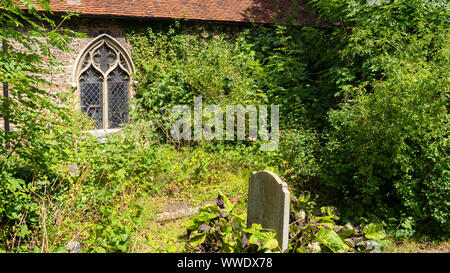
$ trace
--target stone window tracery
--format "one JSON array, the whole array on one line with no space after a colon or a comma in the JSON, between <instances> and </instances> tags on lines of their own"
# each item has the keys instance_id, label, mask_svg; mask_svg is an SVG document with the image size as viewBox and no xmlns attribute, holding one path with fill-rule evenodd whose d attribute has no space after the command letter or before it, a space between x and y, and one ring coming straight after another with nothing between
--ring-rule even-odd
<instances>
[{"instance_id":1,"label":"stone window tracery","mask_svg":"<svg viewBox=\"0 0 450 273\"><path fill-rule=\"evenodd\" d=\"M83 51L79 57L79 62L76 69L76 77L79 94L79 99L81 111L89 116L94 122L95 129L114 129L128 123L129 119L129 102L131 95L131 75L133 72L133 66L128 54L119 43L109 36L105 34L93 40Z\"/></svg>"}]
</instances>

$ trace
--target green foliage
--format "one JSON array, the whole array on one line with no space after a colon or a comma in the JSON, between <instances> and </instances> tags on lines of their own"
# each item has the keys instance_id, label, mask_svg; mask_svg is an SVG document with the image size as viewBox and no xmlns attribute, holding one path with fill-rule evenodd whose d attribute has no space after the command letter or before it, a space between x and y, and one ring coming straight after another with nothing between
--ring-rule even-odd
<instances>
[{"instance_id":1,"label":"green foliage","mask_svg":"<svg viewBox=\"0 0 450 273\"><path fill-rule=\"evenodd\" d=\"M258 82L263 73L253 53L241 39L234 39L223 34L214 35L208 32L187 34L181 30L179 24L171 25L160 24L151 27L143 28L130 27L126 29L127 33L127 38L133 47L133 59L137 72L136 78L139 83L135 89L136 95L136 108L132 116L135 120L152 121L159 133L168 139L172 120L168 119L173 106L182 104L193 106L194 96L202 96L204 104L217 104L223 106L227 104L253 104L265 101L265 97Z\"/></svg>"},{"instance_id":2,"label":"green foliage","mask_svg":"<svg viewBox=\"0 0 450 273\"><path fill-rule=\"evenodd\" d=\"M181 247L182 248L176 248L178 247L174 244L178 241L176 237L172 237L166 236L162 241L158 240L154 240L154 239L149 237L148 236L146 245L149 245L152 250L151 252L154 253L180 253L185 252L185 249Z\"/></svg>"},{"instance_id":3,"label":"green foliage","mask_svg":"<svg viewBox=\"0 0 450 273\"><path fill-rule=\"evenodd\" d=\"M245 215L233 213L234 206L229 201L227 197L219 193L216 204L205 205L199 212L199 213L190 220L185 222L183 226L186 226L189 238L187 247L194 251L205 252L239 253L258 252L278 252L279 248L277 240L275 239L276 233L262 228L260 224L252 224L250 228L246 228L246 224Z\"/></svg>"},{"instance_id":4,"label":"green foliage","mask_svg":"<svg viewBox=\"0 0 450 273\"><path fill-rule=\"evenodd\" d=\"M284 178L286 182L296 188L301 188L308 187L310 182L317 178L320 171L318 159L320 158L320 151L317 144L319 140L316 133L303 129L292 129L282 131L279 146L276 155L270 157L271 163L277 167L279 175Z\"/></svg>"},{"instance_id":5,"label":"green foliage","mask_svg":"<svg viewBox=\"0 0 450 273\"><path fill-rule=\"evenodd\" d=\"M51 209L55 217L48 220L49 224L46 228L49 234L49 241L60 246L76 237L82 244L82 252L129 252L134 250L135 242L131 239L137 231L144 228L142 210L138 204L140 200L148 198L156 194L169 197L186 194L182 189L190 192L196 196L200 194L209 199L213 198L208 192L200 193L208 186L213 187L221 180L229 178L230 170L238 170L252 166L256 169L259 161L250 155L252 150L244 146L240 150L222 146L218 147L207 146L199 148L186 147L178 151L171 145L158 143L158 136L152 134L154 128L143 123L137 123L107 137L105 144L99 144L97 140L85 140L78 142L76 162L80 173L69 176L69 183L65 191L56 196ZM151 236L147 236L145 244L154 252L166 252L185 251L176 247L173 242L175 238L166 238L161 242L154 240Z\"/></svg>"},{"instance_id":6,"label":"green foliage","mask_svg":"<svg viewBox=\"0 0 450 273\"><path fill-rule=\"evenodd\" d=\"M244 43L255 52L255 56L262 66L264 76L261 83L270 104L280 104L280 126L287 129L322 128L326 125L326 112L335 105L338 100L335 95L336 82L330 76L330 71L333 67L333 61L337 55L336 42L329 38L328 33L315 28L278 25L279 26L256 26L244 31Z\"/></svg>"},{"instance_id":7,"label":"green foliage","mask_svg":"<svg viewBox=\"0 0 450 273\"><path fill-rule=\"evenodd\" d=\"M331 253L370 252L375 250L366 246L373 245L378 247L377 251L381 251L386 244L384 240L386 236L382 225L372 223L362 227L355 227L350 223L339 225L340 220L335 207L322 207L317 211L315 202L310 200L310 195L306 193L299 196L291 206L291 215L289 239L289 252L298 253L315 253L320 252ZM280 252L275 232L262 228L260 224L253 223L250 227L246 227L245 215L233 213L234 206L230 202L223 194L219 193L216 204L205 205L194 217L183 224L186 228L188 236L187 249L191 251L202 252L240 253L263 252Z\"/></svg>"},{"instance_id":8,"label":"green foliage","mask_svg":"<svg viewBox=\"0 0 450 273\"><path fill-rule=\"evenodd\" d=\"M372 223L365 227L364 228L363 230L367 239L377 240L379 239L383 239L387 236L386 235L384 232L382 225L378 224L374 224Z\"/></svg>"},{"instance_id":9,"label":"green foliage","mask_svg":"<svg viewBox=\"0 0 450 273\"><path fill-rule=\"evenodd\" d=\"M55 87L54 83L48 81L44 76L50 73L60 63L52 53L52 50L70 51L68 45L71 35L75 35L75 33L57 26L55 22L42 13L37 13L37 7L33 1L22 0L24 1L2 1L0 37L7 44L0 54L0 82L8 84L9 97L1 97L0 117L9 121L14 130L0 134L1 154L5 160L10 158L13 153L25 160L33 162L37 168L47 168L54 160L48 165L45 160L41 160L43 155L55 150L54 145L70 145L71 138L63 134L67 131L64 124L71 122L72 113L67 108L59 105L63 99L49 91ZM36 1L41 8L49 12L48 1ZM18 2L28 7L27 11L19 9ZM17 31L19 27L26 28L25 32ZM65 20L70 18L70 13L62 19ZM5 149L8 142L10 149ZM2 170L5 163L1 163Z\"/></svg>"},{"instance_id":10,"label":"green foliage","mask_svg":"<svg viewBox=\"0 0 450 273\"><path fill-rule=\"evenodd\" d=\"M448 132L449 40L448 28L449 18L447 2L418 1L382 1L378 6L356 1L325 1L316 1L322 8L326 6L334 11L334 4L338 5L340 12L324 13L332 20L338 20L334 15L340 14L341 26L335 33L342 38L342 60L347 63L340 67L352 74L351 79L339 87L346 100L339 108L328 113L331 128L328 132L327 141L323 159L324 185L336 189L346 197L345 207L357 203L367 210L397 223L412 216L417 225L425 227L423 231L445 233L449 231L449 182Z\"/></svg>"},{"instance_id":11,"label":"green foliage","mask_svg":"<svg viewBox=\"0 0 450 273\"><path fill-rule=\"evenodd\" d=\"M71 111L70 92L52 92L55 87L48 79L48 73L57 69L58 61L52 54L55 50L67 51L71 35L76 35L37 10L37 5L51 14L47 1L1 1L0 38L8 41L8 51L0 51L0 81L9 83L10 98L0 97L0 117L10 121L15 130L0 134L0 251L66 252L65 243L80 240L83 252L126 252L134 250L133 236L142 226L142 210L137 200L156 194L170 197L187 193L213 198L211 189L234 172L263 169L270 169L280 174L294 192L315 191L317 180L322 186L322 198L341 206L342 220L334 207L317 207L307 194L299 196L292 209L290 252L352 252L369 251L368 245L384 245L386 232L400 238L411 237L417 230L448 235L449 219L448 101L449 65L448 3L444 1L409 0L388 1L340 0L316 0L308 2L331 27L327 29L290 26L255 26L238 33L184 32L179 24L154 24L150 27L129 27L126 31L132 50L138 84L132 112L133 123L101 144L85 131L90 128L85 117ZM175 104L193 105L194 96L202 96L205 104L279 104L281 129L279 151L265 153L259 151L259 142L200 142L193 147L171 143L169 112ZM221 203L204 207L186 226L189 233L188 251L217 252L266 252L279 250L274 233L256 225L246 228L244 216L220 193ZM147 244L156 252L186 251L173 246L174 237L158 242L147 236ZM348 219L356 220L366 226L354 227ZM25 5L29 10L19 10L17 3Z\"/></svg>"},{"instance_id":12,"label":"green foliage","mask_svg":"<svg viewBox=\"0 0 450 273\"><path fill-rule=\"evenodd\" d=\"M74 140L81 137L80 129L87 128L78 121L82 119L63 104L65 97L54 93L55 84L48 80L50 72L54 71L59 63L53 54L56 50L68 52L70 36L78 34L63 28L52 19L48 1L1 1L0 26L0 38L6 45L0 52L0 82L8 84L9 97L0 96L0 117L9 121L12 131L3 130L0 137L0 248L9 251L23 251L27 247L20 245L34 236L34 229L39 226L45 209L41 205L47 201L47 197L60 189L59 178L63 174L62 167L63 163L73 156ZM68 13L61 18L62 21L69 19L73 14ZM48 13L37 12L38 7ZM26 6L27 10L20 9L19 5Z\"/></svg>"},{"instance_id":13,"label":"green foliage","mask_svg":"<svg viewBox=\"0 0 450 273\"><path fill-rule=\"evenodd\" d=\"M323 246L335 253L339 253L346 252L350 249L349 248L344 242L338 234L333 230L327 229L323 229L316 234L316 240Z\"/></svg>"}]
</instances>

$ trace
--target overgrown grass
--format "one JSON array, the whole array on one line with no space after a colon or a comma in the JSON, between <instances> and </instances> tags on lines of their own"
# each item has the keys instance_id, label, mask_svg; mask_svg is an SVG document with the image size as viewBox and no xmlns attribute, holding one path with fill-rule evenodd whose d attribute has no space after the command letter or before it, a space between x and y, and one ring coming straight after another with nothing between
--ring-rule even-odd
<instances>
[{"instance_id":1,"label":"overgrown grass","mask_svg":"<svg viewBox=\"0 0 450 273\"><path fill-rule=\"evenodd\" d=\"M41 204L42 213L40 234L36 234L29 240L23 244L23 251L50 252L65 251L63 246L70 241L80 242L84 252L110 252L171 251L176 244L167 244L168 249L155 246L156 242L164 242L166 237L172 240L181 235L180 220L157 224L154 219L157 214L164 211L166 205L182 203L190 207L195 207L215 199L220 190L231 197L234 202L239 203L238 210L244 212L246 208L246 197L249 177L252 170L265 168L262 160L256 160L252 154L254 149L250 147L241 147L241 151L224 147L220 149L207 146L201 147L186 147L180 150L170 145L144 143L132 138L133 128L124 130L125 138L121 133L111 137L107 143L99 146L95 143L79 143L79 153L85 149L91 153L86 158L78 157L78 174L67 176L66 189L54 196L47 196L46 201ZM28 243L35 240L35 244Z\"/></svg>"},{"instance_id":2,"label":"overgrown grass","mask_svg":"<svg viewBox=\"0 0 450 273\"><path fill-rule=\"evenodd\" d=\"M133 252L181 252L185 251L185 245L187 241L186 230L181 224L192 217L192 215L162 222L156 222L155 218L158 214L170 211L166 208L171 205L180 205L180 207L196 207L213 200L217 197L219 191L229 196L233 197L232 199L237 205L235 210L240 213L246 213L246 208L248 177L248 172L244 171L238 173L224 172L222 179L213 184L199 188L186 185L180 187L178 193L166 194L160 194L139 200L139 205L143 208L142 213L142 225L138 227L136 233L131 240L136 242L134 247L130 250Z\"/></svg>"}]
</instances>

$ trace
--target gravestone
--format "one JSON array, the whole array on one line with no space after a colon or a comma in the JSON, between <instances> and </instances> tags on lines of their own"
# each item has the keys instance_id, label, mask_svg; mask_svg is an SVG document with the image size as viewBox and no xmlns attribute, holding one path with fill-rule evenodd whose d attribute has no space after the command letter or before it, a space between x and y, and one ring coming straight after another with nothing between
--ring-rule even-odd
<instances>
[{"instance_id":1,"label":"gravestone","mask_svg":"<svg viewBox=\"0 0 450 273\"><path fill-rule=\"evenodd\" d=\"M289 230L289 217L290 195L286 183L282 182L278 176L272 172L268 171L261 171L257 172L253 172L250 178L248 196L248 201L247 222L249 227L254 223L261 224L263 228L271 229L277 232L276 238L282 251L284 252L288 250Z\"/></svg>"}]
</instances>

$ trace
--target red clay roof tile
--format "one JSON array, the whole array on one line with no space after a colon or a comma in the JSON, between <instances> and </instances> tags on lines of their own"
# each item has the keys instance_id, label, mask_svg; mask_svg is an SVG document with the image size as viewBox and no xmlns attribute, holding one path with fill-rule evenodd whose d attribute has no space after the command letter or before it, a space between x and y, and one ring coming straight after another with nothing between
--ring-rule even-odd
<instances>
[{"instance_id":1,"label":"red clay roof tile","mask_svg":"<svg viewBox=\"0 0 450 273\"><path fill-rule=\"evenodd\" d=\"M129 17L163 19L182 19L214 21L237 22L276 23L285 23L289 19L293 19L295 22L311 26L315 24L316 18L306 6L303 0L107 0L50 0L53 10L57 12L63 12L68 8L73 11L80 11L82 15L99 16ZM298 4L292 6L291 1Z\"/></svg>"}]
</instances>

